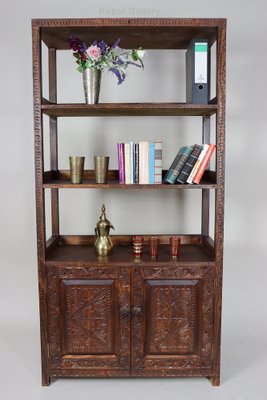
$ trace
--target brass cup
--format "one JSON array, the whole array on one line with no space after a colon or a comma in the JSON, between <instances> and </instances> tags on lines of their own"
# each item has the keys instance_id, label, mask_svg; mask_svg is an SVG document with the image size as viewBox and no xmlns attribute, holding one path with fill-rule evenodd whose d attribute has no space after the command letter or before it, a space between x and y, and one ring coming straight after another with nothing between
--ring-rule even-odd
<instances>
[{"instance_id":1,"label":"brass cup","mask_svg":"<svg viewBox=\"0 0 267 400\"><path fill-rule=\"evenodd\" d=\"M79 184L82 183L83 174L85 157L83 156L71 156L69 157L70 167L70 175L71 183L75 184Z\"/></svg>"},{"instance_id":2,"label":"brass cup","mask_svg":"<svg viewBox=\"0 0 267 400\"><path fill-rule=\"evenodd\" d=\"M109 161L109 157L105 156L94 156L95 177L96 183L99 184L103 184L107 183L107 177Z\"/></svg>"}]
</instances>

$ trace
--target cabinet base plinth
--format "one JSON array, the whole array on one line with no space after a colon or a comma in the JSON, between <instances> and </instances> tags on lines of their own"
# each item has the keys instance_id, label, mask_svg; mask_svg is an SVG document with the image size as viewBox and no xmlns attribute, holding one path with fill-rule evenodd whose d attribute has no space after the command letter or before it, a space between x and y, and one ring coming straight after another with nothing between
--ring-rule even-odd
<instances>
[{"instance_id":1,"label":"cabinet base plinth","mask_svg":"<svg viewBox=\"0 0 267 400\"><path fill-rule=\"evenodd\" d=\"M157 378L164 377L171 377L175 378L184 377L202 377L206 378L211 377L211 370L183 370L185 371L179 370L149 370L101 370L65 370L61 370L51 370L51 378L67 378L65 377L74 378L87 378L94 377L98 378L121 377L131 378L140 377L153 377Z\"/></svg>"}]
</instances>

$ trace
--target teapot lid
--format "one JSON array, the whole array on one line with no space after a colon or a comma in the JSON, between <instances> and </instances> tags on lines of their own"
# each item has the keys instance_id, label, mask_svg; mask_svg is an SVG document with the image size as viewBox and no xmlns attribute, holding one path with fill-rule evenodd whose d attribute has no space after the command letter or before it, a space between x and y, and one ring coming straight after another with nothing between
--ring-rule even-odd
<instances>
[{"instance_id":1,"label":"teapot lid","mask_svg":"<svg viewBox=\"0 0 267 400\"><path fill-rule=\"evenodd\" d=\"M97 224L97 227L102 227L109 226L111 225L110 221L106 218L105 209L106 211L104 203L102 206L102 212L99 218L99 220Z\"/></svg>"}]
</instances>

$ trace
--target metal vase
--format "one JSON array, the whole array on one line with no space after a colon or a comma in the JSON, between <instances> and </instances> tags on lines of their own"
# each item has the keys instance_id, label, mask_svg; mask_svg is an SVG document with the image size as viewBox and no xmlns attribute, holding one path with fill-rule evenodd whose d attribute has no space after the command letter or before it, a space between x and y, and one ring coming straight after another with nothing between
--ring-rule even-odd
<instances>
[{"instance_id":1,"label":"metal vase","mask_svg":"<svg viewBox=\"0 0 267 400\"><path fill-rule=\"evenodd\" d=\"M85 102L88 104L97 104L99 100L100 85L101 79L101 71L99 70L87 68L88 69L83 70L83 81L85 97Z\"/></svg>"}]
</instances>

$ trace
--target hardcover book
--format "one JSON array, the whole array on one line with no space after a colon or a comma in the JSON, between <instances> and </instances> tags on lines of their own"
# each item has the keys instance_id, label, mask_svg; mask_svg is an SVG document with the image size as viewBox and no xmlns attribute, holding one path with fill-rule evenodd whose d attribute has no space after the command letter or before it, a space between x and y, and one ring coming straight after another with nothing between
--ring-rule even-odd
<instances>
[{"instance_id":1,"label":"hardcover book","mask_svg":"<svg viewBox=\"0 0 267 400\"><path fill-rule=\"evenodd\" d=\"M209 145L207 144L203 144L203 148L192 170L186 182L190 184L192 184L197 171L209 147Z\"/></svg>"},{"instance_id":2,"label":"hardcover book","mask_svg":"<svg viewBox=\"0 0 267 400\"><path fill-rule=\"evenodd\" d=\"M154 142L155 146L154 148L155 152L154 156L155 160L154 165L154 178L155 184L161 184L162 182L162 141L158 140Z\"/></svg>"},{"instance_id":3,"label":"hardcover book","mask_svg":"<svg viewBox=\"0 0 267 400\"><path fill-rule=\"evenodd\" d=\"M210 159L216 146L214 145L216 144L210 144L206 154L201 163L199 167L193 180L193 183L198 184L199 184L202 177Z\"/></svg>"},{"instance_id":4,"label":"hardcover book","mask_svg":"<svg viewBox=\"0 0 267 400\"><path fill-rule=\"evenodd\" d=\"M139 183L139 145L140 144L136 143L134 145L134 183L137 184Z\"/></svg>"},{"instance_id":5,"label":"hardcover book","mask_svg":"<svg viewBox=\"0 0 267 400\"><path fill-rule=\"evenodd\" d=\"M149 144L149 184L154 184L155 182L154 169L155 171L155 146L154 142L150 143Z\"/></svg>"},{"instance_id":6,"label":"hardcover book","mask_svg":"<svg viewBox=\"0 0 267 400\"><path fill-rule=\"evenodd\" d=\"M130 184L133 184L134 182L134 145L133 141L130 141Z\"/></svg>"},{"instance_id":7,"label":"hardcover book","mask_svg":"<svg viewBox=\"0 0 267 400\"><path fill-rule=\"evenodd\" d=\"M181 171L187 160L191 154L193 149L191 146L185 146L180 149L173 162L170 168L166 174L163 180L167 183L174 184L176 181Z\"/></svg>"},{"instance_id":8,"label":"hardcover book","mask_svg":"<svg viewBox=\"0 0 267 400\"><path fill-rule=\"evenodd\" d=\"M126 143L124 144L125 150L125 184L130 184L131 182L131 160L130 143Z\"/></svg>"},{"instance_id":9,"label":"hardcover book","mask_svg":"<svg viewBox=\"0 0 267 400\"><path fill-rule=\"evenodd\" d=\"M177 179L177 182L182 183L186 183L187 179L195 164L203 148L203 146L196 144L195 144L193 148L193 150L191 154L187 160L180 173Z\"/></svg>"},{"instance_id":10,"label":"hardcover book","mask_svg":"<svg viewBox=\"0 0 267 400\"><path fill-rule=\"evenodd\" d=\"M124 157L124 143L119 143L117 144L118 150L118 164L119 180L119 184L124 184L125 182L125 174Z\"/></svg>"},{"instance_id":11,"label":"hardcover book","mask_svg":"<svg viewBox=\"0 0 267 400\"><path fill-rule=\"evenodd\" d=\"M142 184L149 184L149 142L147 141L141 141L139 144L139 183Z\"/></svg>"}]
</instances>

